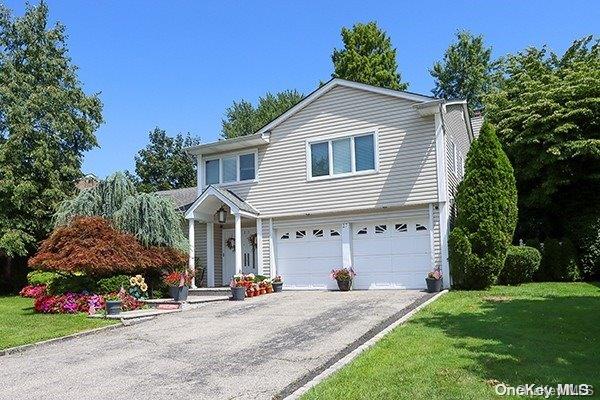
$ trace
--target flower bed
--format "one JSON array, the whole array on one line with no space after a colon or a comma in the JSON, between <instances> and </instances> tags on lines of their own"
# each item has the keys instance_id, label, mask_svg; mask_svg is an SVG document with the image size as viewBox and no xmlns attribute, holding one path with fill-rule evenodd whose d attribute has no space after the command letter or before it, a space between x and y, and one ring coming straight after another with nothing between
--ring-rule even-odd
<instances>
[{"instance_id":1,"label":"flower bed","mask_svg":"<svg viewBox=\"0 0 600 400\"><path fill-rule=\"evenodd\" d=\"M232 287L244 287L245 291L246 297L255 297L261 295L267 294L273 292L273 287L271 279L258 280L254 274L242 275L244 274L236 274L232 279L230 286Z\"/></svg>"},{"instance_id":2,"label":"flower bed","mask_svg":"<svg viewBox=\"0 0 600 400\"><path fill-rule=\"evenodd\" d=\"M19 293L20 297L32 298L36 298L46 294L47 285L26 285Z\"/></svg>"}]
</instances>

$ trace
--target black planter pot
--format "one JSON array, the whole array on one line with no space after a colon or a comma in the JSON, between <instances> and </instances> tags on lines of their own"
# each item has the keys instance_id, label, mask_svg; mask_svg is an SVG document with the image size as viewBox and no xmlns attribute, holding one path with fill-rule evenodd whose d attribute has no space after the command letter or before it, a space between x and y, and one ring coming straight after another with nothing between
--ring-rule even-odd
<instances>
[{"instance_id":1,"label":"black planter pot","mask_svg":"<svg viewBox=\"0 0 600 400\"><path fill-rule=\"evenodd\" d=\"M184 285L176 288L178 289L176 297L174 297L174 300L177 301L186 301L188 297L189 287Z\"/></svg>"},{"instance_id":2,"label":"black planter pot","mask_svg":"<svg viewBox=\"0 0 600 400\"><path fill-rule=\"evenodd\" d=\"M426 278L427 288L427 292L432 293L440 292L442 287L442 279L440 279Z\"/></svg>"},{"instance_id":3,"label":"black planter pot","mask_svg":"<svg viewBox=\"0 0 600 400\"><path fill-rule=\"evenodd\" d=\"M350 291L352 286L352 280L344 281L337 280L338 287L340 291Z\"/></svg>"},{"instance_id":4,"label":"black planter pot","mask_svg":"<svg viewBox=\"0 0 600 400\"><path fill-rule=\"evenodd\" d=\"M283 281L278 283L272 283L273 288L273 292L277 293L278 292L282 292Z\"/></svg>"},{"instance_id":5,"label":"black planter pot","mask_svg":"<svg viewBox=\"0 0 600 400\"><path fill-rule=\"evenodd\" d=\"M105 306L107 315L116 315L121 313L122 309L122 301L118 300L114 301L109 300L108 302L107 300Z\"/></svg>"},{"instance_id":6,"label":"black planter pot","mask_svg":"<svg viewBox=\"0 0 600 400\"><path fill-rule=\"evenodd\" d=\"M174 299L178 296L179 288L178 286L169 286L168 289L169 297Z\"/></svg>"},{"instance_id":7,"label":"black planter pot","mask_svg":"<svg viewBox=\"0 0 600 400\"><path fill-rule=\"evenodd\" d=\"M246 288L242 286L243 287L233 287L231 288L232 296L232 300L237 301L243 301L245 298L245 294Z\"/></svg>"}]
</instances>

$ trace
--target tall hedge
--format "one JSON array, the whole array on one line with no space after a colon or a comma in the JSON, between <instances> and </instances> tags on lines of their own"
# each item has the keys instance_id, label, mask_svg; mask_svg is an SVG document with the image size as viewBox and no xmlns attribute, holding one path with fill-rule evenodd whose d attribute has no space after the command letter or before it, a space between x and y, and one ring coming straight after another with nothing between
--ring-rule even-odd
<instances>
[{"instance_id":1,"label":"tall hedge","mask_svg":"<svg viewBox=\"0 0 600 400\"><path fill-rule=\"evenodd\" d=\"M466 160L464 180L459 184L456 197L457 219L449 237L449 255L453 284L456 288L471 289L484 289L495 283L503 267L508 248L511 243L517 220L517 193L513 168L503 150L492 126L484 122L479 137L472 145Z\"/></svg>"}]
</instances>

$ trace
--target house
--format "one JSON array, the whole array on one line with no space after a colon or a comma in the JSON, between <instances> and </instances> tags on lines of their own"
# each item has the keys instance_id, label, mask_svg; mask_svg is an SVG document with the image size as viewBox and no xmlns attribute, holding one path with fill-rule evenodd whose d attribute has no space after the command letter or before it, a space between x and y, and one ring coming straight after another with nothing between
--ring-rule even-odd
<instances>
[{"instance_id":1,"label":"house","mask_svg":"<svg viewBox=\"0 0 600 400\"><path fill-rule=\"evenodd\" d=\"M100 181L97 176L91 173L87 173L89 174L86 174L75 182L75 186L78 190L82 190L96 187L99 183Z\"/></svg>"},{"instance_id":2,"label":"house","mask_svg":"<svg viewBox=\"0 0 600 400\"><path fill-rule=\"evenodd\" d=\"M232 275L241 272L284 277L286 287L298 289L324 289L336 286L328 275L333 267L352 266L357 273L354 283L356 289L423 288L427 272L440 267L446 287L450 283L447 242L450 217L455 191L464 171L464 159L474 137L466 101L446 101L422 95L386 89L334 78L254 134L188 148L187 152L196 159L198 170L197 187L166 192L186 214L190 246L190 267L196 262L206 268L205 283L209 287L227 285Z\"/></svg>"}]
</instances>

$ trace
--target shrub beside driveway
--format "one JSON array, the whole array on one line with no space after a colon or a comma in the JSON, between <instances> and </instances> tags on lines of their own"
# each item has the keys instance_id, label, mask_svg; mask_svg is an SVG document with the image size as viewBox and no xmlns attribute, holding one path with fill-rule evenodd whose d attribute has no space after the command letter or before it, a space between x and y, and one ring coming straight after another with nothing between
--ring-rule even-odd
<instances>
[{"instance_id":1,"label":"shrub beside driveway","mask_svg":"<svg viewBox=\"0 0 600 400\"><path fill-rule=\"evenodd\" d=\"M373 398L404 399L478 399L495 398L493 384L501 382L514 386L529 383L554 386L559 383L590 384L600 391L600 372L596 366L600 356L600 338L597 333L600 322L600 290L598 284L578 283L536 283L513 287L496 286L487 291L453 291L421 311L406 324L399 327L346 367L307 393L302 399L369 399Z\"/></svg>"},{"instance_id":2,"label":"shrub beside driveway","mask_svg":"<svg viewBox=\"0 0 600 400\"><path fill-rule=\"evenodd\" d=\"M59 337L112 324L115 321L93 318L89 318L84 314L43 314L35 313L33 306L33 299L14 296L10 297L0 297L0 349L4 349Z\"/></svg>"}]
</instances>

